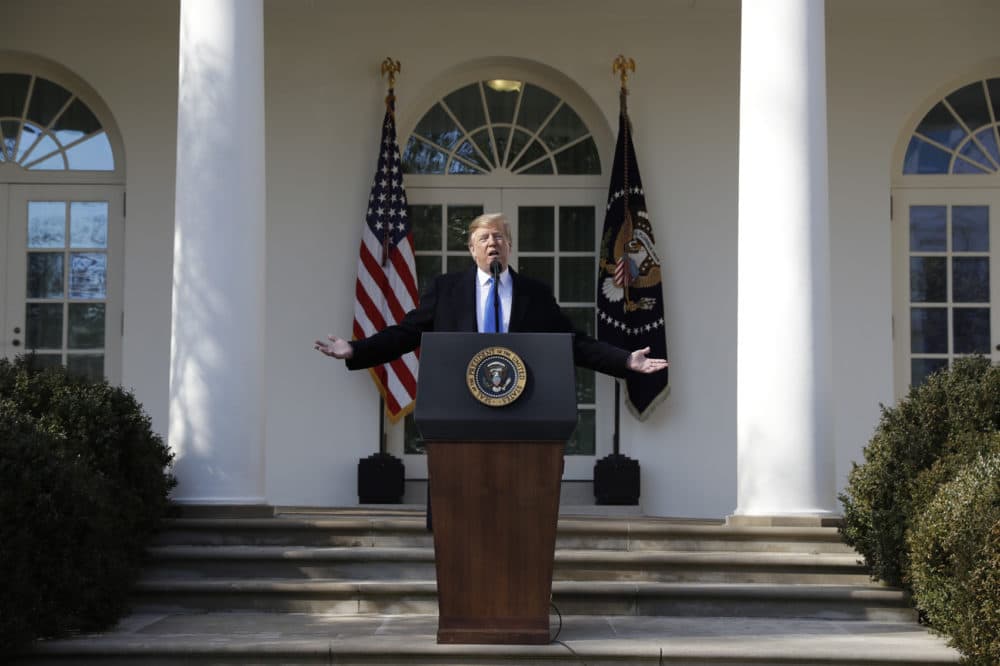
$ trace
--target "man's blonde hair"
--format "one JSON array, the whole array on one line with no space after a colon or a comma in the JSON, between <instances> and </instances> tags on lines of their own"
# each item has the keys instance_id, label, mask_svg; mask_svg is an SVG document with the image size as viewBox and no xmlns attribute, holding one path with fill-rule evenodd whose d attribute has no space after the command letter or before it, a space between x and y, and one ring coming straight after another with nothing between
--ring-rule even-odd
<instances>
[{"instance_id":1,"label":"man's blonde hair","mask_svg":"<svg viewBox=\"0 0 1000 666\"><path fill-rule=\"evenodd\" d=\"M492 227L500 227L509 243L512 239L508 221L503 213L485 213L475 218L469 225L468 230L468 243L471 246L474 233L481 228Z\"/></svg>"}]
</instances>

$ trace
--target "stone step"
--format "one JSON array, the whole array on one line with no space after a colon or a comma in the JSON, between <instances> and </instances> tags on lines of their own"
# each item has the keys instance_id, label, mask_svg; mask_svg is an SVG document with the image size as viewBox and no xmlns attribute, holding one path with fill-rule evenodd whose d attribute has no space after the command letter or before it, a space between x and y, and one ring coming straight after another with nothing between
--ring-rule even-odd
<instances>
[{"instance_id":1,"label":"stone step","mask_svg":"<svg viewBox=\"0 0 1000 666\"><path fill-rule=\"evenodd\" d=\"M562 517L558 522L557 549L610 550L755 551L817 553L854 553L842 541L835 527L743 527L727 526L718 521L689 521L629 517L620 519L574 518ZM432 547L434 538L426 530L423 516L345 516L323 517L223 518L179 518L165 521L165 530L156 538L156 545L366 547Z\"/></svg>"},{"instance_id":2,"label":"stone step","mask_svg":"<svg viewBox=\"0 0 1000 666\"><path fill-rule=\"evenodd\" d=\"M553 601L561 613L579 615L636 616L683 616L801 618L913 623L917 618L904 591L873 585L837 585L592 581L558 581L553 582ZM248 611L324 613L334 615L381 614L389 615L432 614L437 612L436 584L432 581L370 581L263 579L145 579L137 583L135 609L142 612L176 612L233 610Z\"/></svg>"},{"instance_id":3,"label":"stone step","mask_svg":"<svg viewBox=\"0 0 1000 666\"><path fill-rule=\"evenodd\" d=\"M919 626L906 593L869 582L859 558L831 527L735 527L716 521L645 518L628 514L612 517L560 516L553 587L552 644L540 646L436 645L437 603L432 540L419 510L363 509L282 510L276 516L194 516L168 521L134 594L135 612L107 633L40 642L33 656L12 663L78 665L370 664L421 665L440 664L523 665L697 664L707 666L823 664L827 666L958 663L958 653Z\"/></svg>"},{"instance_id":4,"label":"stone step","mask_svg":"<svg viewBox=\"0 0 1000 666\"><path fill-rule=\"evenodd\" d=\"M420 666L448 664L476 664L480 666L580 666L662 665L737 666L755 665L898 666L905 664L939 666L959 663L958 653L918 625L783 619L723 618L563 616L561 626L554 617L551 632L559 638L546 646L440 645L435 643L436 615L387 616L383 615L336 616L307 614L239 613L206 613L194 615L133 615L107 634L43 642L31 657L14 660L14 665L65 666L124 664L144 666L171 664L228 666L249 664L294 666L322 664Z\"/></svg>"},{"instance_id":5,"label":"stone step","mask_svg":"<svg viewBox=\"0 0 1000 666\"><path fill-rule=\"evenodd\" d=\"M870 579L855 555L835 553L814 554L743 551L674 551L556 550L554 580L675 581L767 583L864 584ZM381 580L427 580L435 577L433 548L234 546L162 546L149 549L151 560L145 571L148 578L172 578L251 577L302 579Z\"/></svg>"}]
</instances>

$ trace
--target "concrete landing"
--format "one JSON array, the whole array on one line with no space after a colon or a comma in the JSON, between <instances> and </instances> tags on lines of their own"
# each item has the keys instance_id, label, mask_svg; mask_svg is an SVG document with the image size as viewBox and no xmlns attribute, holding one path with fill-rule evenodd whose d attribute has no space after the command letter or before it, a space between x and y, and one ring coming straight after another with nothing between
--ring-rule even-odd
<instances>
[{"instance_id":1,"label":"concrete landing","mask_svg":"<svg viewBox=\"0 0 1000 666\"><path fill-rule=\"evenodd\" d=\"M863 664L955 664L960 656L939 637L914 624L823 620L593 616L566 616L555 642L544 646L444 646L436 644L437 615L342 615L220 612L192 614L136 614L125 618L114 632L42 643L31 657L14 663L35 664L348 664L586 664L590 666L632 664L784 664L858 665ZM558 630L558 618L553 614L552 634Z\"/></svg>"}]
</instances>

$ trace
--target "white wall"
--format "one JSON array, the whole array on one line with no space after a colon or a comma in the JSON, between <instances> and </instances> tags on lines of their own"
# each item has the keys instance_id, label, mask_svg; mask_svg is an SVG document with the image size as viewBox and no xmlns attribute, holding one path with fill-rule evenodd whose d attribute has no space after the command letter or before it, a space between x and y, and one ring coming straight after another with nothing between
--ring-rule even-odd
<instances>
[{"instance_id":1,"label":"white wall","mask_svg":"<svg viewBox=\"0 0 1000 666\"><path fill-rule=\"evenodd\" d=\"M731 1L719 9L689 9L685 2L665 11L655 2L637 3L638 11L624 12L597 1L580 2L569 16L560 3L515 3L502 8L477 3L423 2L416 13L409 2L350 6L305 1L268 3L266 25L268 93L269 335L268 494L274 503L356 503L356 461L377 449L377 394L367 373L353 373L317 355L309 345L316 335L350 333L358 242L374 163L386 84L379 78L378 65L389 54L403 63L396 90L401 127L426 111L407 104L458 63L494 56L515 56L553 67L577 82L601 106L610 127L617 127L618 81L611 71L611 61L622 50L638 62L629 103L643 178L664 269L673 396L641 427L623 410L623 451L642 461L644 504L650 512L722 516L735 506L735 339L735 187L736 155L738 16ZM699 67L691 67L691 53L699 53Z\"/></svg>"},{"instance_id":2,"label":"white wall","mask_svg":"<svg viewBox=\"0 0 1000 666\"><path fill-rule=\"evenodd\" d=\"M629 102L639 160L664 268L672 394L643 425L623 412L623 451L643 463L643 508L648 514L721 517L735 509L735 371L739 3L735 0L638 0L615 6L602 0L579 0L568 14L562 2L455 3L448 0L372 3L269 0L265 2L268 204L267 497L272 504L336 505L356 503L356 461L377 449L376 391L366 372L351 372L312 351L312 340L327 333L350 334L357 249L385 95L378 64L388 55L404 64L397 86L400 126L409 126L424 110L410 106L439 76L465 61L504 55L533 60L564 73L592 97L616 128L617 81L610 71L614 56L623 52L638 61ZM908 118L941 87L996 53L997 4L973 0L829 0L828 5L828 81L837 463L839 485L871 434L881 402L892 401L891 264L888 206L893 151ZM98 91L116 115L127 150L128 218L126 240L124 375L162 431L166 426L176 112L177 0L76 2L71 0L7 0L3 47L38 53L68 66Z\"/></svg>"}]
</instances>

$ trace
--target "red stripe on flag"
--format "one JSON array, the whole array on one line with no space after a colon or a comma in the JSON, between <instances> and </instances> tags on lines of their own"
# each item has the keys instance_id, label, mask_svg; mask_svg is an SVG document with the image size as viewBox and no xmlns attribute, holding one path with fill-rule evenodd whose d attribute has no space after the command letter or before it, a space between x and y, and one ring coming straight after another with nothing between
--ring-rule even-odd
<instances>
[{"instance_id":1,"label":"red stripe on flag","mask_svg":"<svg viewBox=\"0 0 1000 666\"><path fill-rule=\"evenodd\" d=\"M357 301L361 306L371 323L377 331L385 328L386 324L381 312L377 307L364 287L360 280L356 282L356 297ZM361 337L368 337L363 333Z\"/></svg>"},{"instance_id":2,"label":"red stripe on flag","mask_svg":"<svg viewBox=\"0 0 1000 666\"><path fill-rule=\"evenodd\" d=\"M627 258L625 254L616 261L615 272L615 282L616 286L623 287L628 286L631 281L631 273L627 264Z\"/></svg>"},{"instance_id":3,"label":"red stripe on flag","mask_svg":"<svg viewBox=\"0 0 1000 666\"><path fill-rule=\"evenodd\" d=\"M373 297L360 279L356 281L356 300L375 329L380 330L401 320L405 315L394 292L388 288L388 280L380 265L375 260L363 244L360 251L361 261L372 281L379 285L380 293L373 296L382 296L389 311L377 306ZM375 380L386 403L386 409L393 418L397 417L404 408L390 389L390 373L398 382L409 398L406 407L415 399L417 383L416 377L402 358L372 369ZM368 337L355 319L354 332L356 338Z\"/></svg>"},{"instance_id":4,"label":"red stripe on flag","mask_svg":"<svg viewBox=\"0 0 1000 666\"><path fill-rule=\"evenodd\" d=\"M386 408L391 415L395 416L402 408L391 391L388 390L388 380L386 366L382 365L372 369L376 376L376 380L382 388L381 392L386 404Z\"/></svg>"},{"instance_id":5,"label":"red stripe on flag","mask_svg":"<svg viewBox=\"0 0 1000 666\"><path fill-rule=\"evenodd\" d=\"M409 369L402 360L398 359L392 362L389 370L387 365L382 365L370 368L374 379L386 403L386 409L394 419L403 410L389 386L389 373L390 369L403 386L409 398L408 404L415 398L416 388L416 381ZM353 329L355 338L360 339L366 337L359 324L355 321Z\"/></svg>"},{"instance_id":6,"label":"red stripe on flag","mask_svg":"<svg viewBox=\"0 0 1000 666\"><path fill-rule=\"evenodd\" d=\"M412 269L406 262L403 253L397 249L397 251L391 252L390 255L397 275L402 282L413 303L416 304L418 300L418 292L414 274ZM407 235L404 242L412 248L411 235Z\"/></svg>"},{"instance_id":7,"label":"red stripe on flag","mask_svg":"<svg viewBox=\"0 0 1000 666\"><path fill-rule=\"evenodd\" d=\"M406 364L401 358L392 361L390 364L392 368L403 387L411 397L415 397L417 381Z\"/></svg>"},{"instance_id":8,"label":"red stripe on flag","mask_svg":"<svg viewBox=\"0 0 1000 666\"><path fill-rule=\"evenodd\" d=\"M395 292L389 288L388 278L382 267L369 252L366 246L362 245L360 252L360 259L369 274L378 286L390 312L382 312L383 315L389 314L385 318L388 323L394 324L400 322L406 314L399 302ZM383 328L385 323L377 325L379 329Z\"/></svg>"}]
</instances>

